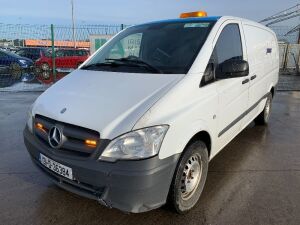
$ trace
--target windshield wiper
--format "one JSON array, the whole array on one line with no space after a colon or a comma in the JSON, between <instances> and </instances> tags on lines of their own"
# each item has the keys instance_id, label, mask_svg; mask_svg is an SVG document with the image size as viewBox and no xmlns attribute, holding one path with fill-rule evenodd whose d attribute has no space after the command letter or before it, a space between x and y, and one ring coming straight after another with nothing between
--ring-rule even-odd
<instances>
[{"instance_id":1,"label":"windshield wiper","mask_svg":"<svg viewBox=\"0 0 300 225\"><path fill-rule=\"evenodd\" d=\"M119 59L108 58L104 59L108 62L121 62L125 63L123 65L130 64L128 65L133 66L142 67L148 69L150 71L158 73L164 73L161 70L150 64L142 60L137 59L128 57L126 58L117 58Z\"/></svg>"},{"instance_id":2,"label":"windshield wiper","mask_svg":"<svg viewBox=\"0 0 300 225\"><path fill-rule=\"evenodd\" d=\"M92 69L104 67L110 66L112 67L116 67L122 65L122 64L114 62L103 62L101 63L95 63L87 65L81 67L81 69Z\"/></svg>"}]
</instances>

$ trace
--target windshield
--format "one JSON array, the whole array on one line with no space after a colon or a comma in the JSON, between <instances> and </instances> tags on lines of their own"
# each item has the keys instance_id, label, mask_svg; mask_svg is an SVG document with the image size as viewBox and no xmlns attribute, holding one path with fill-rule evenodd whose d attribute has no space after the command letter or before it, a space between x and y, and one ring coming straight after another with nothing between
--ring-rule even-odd
<instances>
[{"instance_id":1,"label":"windshield","mask_svg":"<svg viewBox=\"0 0 300 225\"><path fill-rule=\"evenodd\" d=\"M24 56L24 57L28 55L39 55L41 50L39 49L31 48L27 48L29 49L21 49L17 51L16 52L17 55Z\"/></svg>"},{"instance_id":2,"label":"windshield","mask_svg":"<svg viewBox=\"0 0 300 225\"><path fill-rule=\"evenodd\" d=\"M177 22L164 22L147 24L131 27L120 33L114 38L104 47L87 63L80 69L121 72L126 72L178 74L186 74L190 68L192 64L204 43L214 23L209 21L195 21L191 22L183 21Z\"/></svg>"},{"instance_id":3,"label":"windshield","mask_svg":"<svg viewBox=\"0 0 300 225\"><path fill-rule=\"evenodd\" d=\"M19 58L20 56L15 53L14 53L10 51L5 51L6 54L12 57L14 57Z\"/></svg>"}]
</instances>

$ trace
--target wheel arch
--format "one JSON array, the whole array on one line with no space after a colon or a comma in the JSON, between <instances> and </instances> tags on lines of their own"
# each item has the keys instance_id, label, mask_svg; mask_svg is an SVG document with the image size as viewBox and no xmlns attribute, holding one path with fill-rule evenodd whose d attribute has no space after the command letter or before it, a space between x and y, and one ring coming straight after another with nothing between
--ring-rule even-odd
<instances>
[{"instance_id":1,"label":"wheel arch","mask_svg":"<svg viewBox=\"0 0 300 225\"><path fill-rule=\"evenodd\" d=\"M275 94L275 87L273 85L270 90L270 92L272 95L273 98Z\"/></svg>"},{"instance_id":2,"label":"wheel arch","mask_svg":"<svg viewBox=\"0 0 300 225\"><path fill-rule=\"evenodd\" d=\"M268 90L270 94L271 92L272 96L273 98L276 92L276 85L272 82L269 86Z\"/></svg>"},{"instance_id":3,"label":"wheel arch","mask_svg":"<svg viewBox=\"0 0 300 225\"><path fill-rule=\"evenodd\" d=\"M194 135L188 142L185 147L183 152L186 150L189 145L196 141L203 141L206 145L208 151L208 155L210 158L212 145L212 140L210 135L207 131L203 130L195 134Z\"/></svg>"}]
</instances>

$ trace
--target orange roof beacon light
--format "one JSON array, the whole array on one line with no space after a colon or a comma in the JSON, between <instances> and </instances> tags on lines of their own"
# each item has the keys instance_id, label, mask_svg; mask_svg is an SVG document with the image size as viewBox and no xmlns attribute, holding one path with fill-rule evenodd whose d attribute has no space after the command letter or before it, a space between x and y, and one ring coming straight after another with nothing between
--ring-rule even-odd
<instances>
[{"instance_id":1,"label":"orange roof beacon light","mask_svg":"<svg viewBox=\"0 0 300 225\"><path fill-rule=\"evenodd\" d=\"M182 13L180 16L180 18L184 18L197 17L207 17L208 13L207 15L207 12L203 11L195 11L197 12L192 12Z\"/></svg>"}]
</instances>

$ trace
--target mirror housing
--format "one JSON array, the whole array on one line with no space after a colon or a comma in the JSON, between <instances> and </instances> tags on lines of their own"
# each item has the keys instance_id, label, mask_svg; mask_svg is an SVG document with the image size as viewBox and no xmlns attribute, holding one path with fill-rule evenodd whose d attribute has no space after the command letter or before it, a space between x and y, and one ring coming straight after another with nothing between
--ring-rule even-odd
<instances>
[{"instance_id":1,"label":"mirror housing","mask_svg":"<svg viewBox=\"0 0 300 225\"><path fill-rule=\"evenodd\" d=\"M220 79L224 79L241 77L248 76L249 74L249 65L247 61L239 59L232 59L228 60L219 65L219 67L216 73L216 78Z\"/></svg>"}]
</instances>

